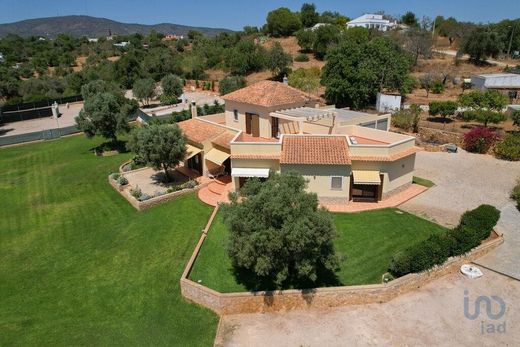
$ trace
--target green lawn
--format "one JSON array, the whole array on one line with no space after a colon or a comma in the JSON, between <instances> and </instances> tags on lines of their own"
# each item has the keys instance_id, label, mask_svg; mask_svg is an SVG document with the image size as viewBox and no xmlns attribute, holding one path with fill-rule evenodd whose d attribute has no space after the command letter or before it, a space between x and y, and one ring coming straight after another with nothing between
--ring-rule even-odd
<instances>
[{"instance_id":1,"label":"green lawn","mask_svg":"<svg viewBox=\"0 0 520 347\"><path fill-rule=\"evenodd\" d=\"M107 175L133 155L129 153L108 157L95 157L89 149L101 143L101 139L87 140L82 135L64 139L10 148L0 149L0 254L0 346L61 346L80 345L99 346L128 345L212 346L218 318L215 314L183 299L180 294L179 281L183 269L211 212L210 208L199 202L195 195L189 195L142 212L137 212L107 183Z\"/></svg>"},{"instance_id":2,"label":"green lawn","mask_svg":"<svg viewBox=\"0 0 520 347\"><path fill-rule=\"evenodd\" d=\"M342 259L340 271L336 274L343 285L352 285L380 283L382 275L387 271L391 257L396 252L406 248L410 245L426 238L431 234L445 231L444 227L397 209L386 209L360 213L348 214L334 214L334 218L339 237L335 241L336 250ZM226 253L225 246L228 231L222 222L220 213L213 224L203 245L190 276L192 280L199 281L203 284L221 292L246 291L245 286L236 282L235 278L232 273L231 263Z\"/></svg>"},{"instance_id":3,"label":"green lawn","mask_svg":"<svg viewBox=\"0 0 520 347\"><path fill-rule=\"evenodd\" d=\"M430 180L415 176L413 176L413 183L424 186L428 188L430 188L434 186L435 185L434 182L430 181Z\"/></svg>"}]
</instances>

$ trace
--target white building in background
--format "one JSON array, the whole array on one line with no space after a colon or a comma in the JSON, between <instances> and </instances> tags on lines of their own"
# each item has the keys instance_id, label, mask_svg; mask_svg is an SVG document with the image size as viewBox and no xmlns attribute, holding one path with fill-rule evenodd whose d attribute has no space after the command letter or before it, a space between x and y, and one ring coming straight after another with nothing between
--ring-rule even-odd
<instances>
[{"instance_id":1,"label":"white building in background","mask_svg":"<svg viewBox=\"0 0 520 347\"><path fill-rule=\"evenodd\" d=\"M0 51L0 62L3 62L4 60L3 52L2 54Z\"/></svg>"},{"instance_id":2,"label":"white building in background","mask_svg":"<svg viewBox=\"0 0 520 347\"><path fill-rule=\"evenodd\" d=\"M471 78L471 83L474 88L482 90L493 89L520 89L520 75L511 73L495 73L493 74L484 74L473 76Z\"/></svg>"},{"instance_id":3,"label":"white building in background","mask_svg":"<svg viewBox=\"0 0 520 347\"><path fill-rule=\"evenodd\" d=\"M383 18L383 15L373 14L366 14L354 19L346 24L348 28L357 27L363 27L369 29L376 29L382 31L386 31L391 29L395 27L396 23Z\"/></svg>"}]
</instances>

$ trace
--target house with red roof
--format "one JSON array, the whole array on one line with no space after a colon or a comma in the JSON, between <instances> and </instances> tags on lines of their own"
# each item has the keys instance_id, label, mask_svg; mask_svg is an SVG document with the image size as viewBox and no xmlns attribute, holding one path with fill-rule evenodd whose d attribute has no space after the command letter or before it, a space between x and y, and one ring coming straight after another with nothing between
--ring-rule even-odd
<instances>
[{"instance_id":1,"label":"house with red roof","mask_svg":"<svg viewBox=\"0 0 520 347\"><path fill-rule=\"evenodd\" d=\"M351 201L378 201L408 187L412 182L417 149L414 137L395 133L389 131L391 114L367 113L336 108L332 106L320 107L316 99L301 91L279 82L261 81L221 97L225 100L225 114L198 117L194 111L192 119L179 123L188 141L188 154L184 165L201 174L213 177L224 175L231 176L232 190L238 190L251 177L267 178L271 172L298 171L308 180L308 191L316 193L323 203L347 203Z\"/></svg>"}]
</instances>

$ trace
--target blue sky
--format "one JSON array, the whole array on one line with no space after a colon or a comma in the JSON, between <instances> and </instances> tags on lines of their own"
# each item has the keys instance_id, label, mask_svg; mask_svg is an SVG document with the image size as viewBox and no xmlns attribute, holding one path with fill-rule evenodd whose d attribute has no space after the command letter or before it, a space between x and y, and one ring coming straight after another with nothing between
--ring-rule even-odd
<instances>
[{"instance_id":1,"label":"blue sky","mask_svg":"<svg viewBox=\"0 0 520 347\"><path fill-rule=\"evenodd\" d=\"M189 1L181 0L59 0L0 0L0 23L6 23L31 18L61 15L81 14L108 18L124 22L151 24L166 22L198 26L221 27L240 30L244 25L263 25L267 12L278 7L285 6L295 10L299 9L304 1L242 0L215 0L207 1L193 0ZM409 10L415 12L420 18L424 15L433 17L439 14L446 16L453 16L461 20L468 20L485 23L498 21L502 19L520 17L520 0L356 0L332 0L328 1L314 1L319 11L329 10L338 11L352 18L365 13L381 10L393 15L400 15Z\"/></svg>"}]
</instances>

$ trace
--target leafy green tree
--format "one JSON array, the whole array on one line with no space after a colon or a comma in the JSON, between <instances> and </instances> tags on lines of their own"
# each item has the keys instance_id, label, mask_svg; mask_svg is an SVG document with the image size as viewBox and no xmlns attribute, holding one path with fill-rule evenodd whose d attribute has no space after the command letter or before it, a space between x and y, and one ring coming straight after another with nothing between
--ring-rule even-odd
<instances>
[{"instance_id":1,"label":"leafy green tree","mask_svg":"<svg viewBox=\"0 0 520 347\"><path fill-rule=\"evenodd\" d=\"M131 134L127 145L128 149L135 153L149 165L153 166L156 170L163 169L165 176L165 180L168 182L172 180L170 169L175 167L181 161L186 157L186 140L181 130L177 124L153 124L148 126L136 128Z\"/></svg>"},{"instance_id":2,"label":"leafy green tree","mask_svg":"<svg viewBox=\"0 0 520 347\"><path fill-rule=\"evenodd\" d=\"M339 43L340 37L340 31L337 26L330 25L326 25L317 28L314 32L315 32L315 38L313 46L313 50L314 54L317 59L323 60L329 49Z\"/></svg>"},{"instance_id":3,"label":"leafy green tree","mask_svg":"<svg viewBox=\"0 0 520 347\"><path fill-rule=\"evenodd\" d=\"M139 79L134 82L133 89L133 95L140 101L146 105L149 105L150 100L155 97L155 83L153 79L149 78Z\"/></svg>"},{"instance_id":4,"label":"leafy green tree","mask_svg":"<svg viewBox=\"0 0 520 347\"><path fill-rule=\"evenodd\" d=\"M251 280L246 284L252 289L265 289L286 288L292 286L299 288L309 288L327 281L326 274L333 278L339 262L334 249L333 240L336 234L334 225L330 212L318 207L317 194L305 192L306 182L302 176L294 172L281 174L274 174L265 182L255 179L246 182L240 191L240 203L237 195L232 195L230 204L222 207L224 221L230 231L228 250L235 272Z\"/></svg>"},{"instance_id":5,"label":"leafy green tree","mask_svg":"<svg viewBox=\"0 0 520 347\"><path fill-rule=\"evenodd\" d=\"M298 44L303 52L310 52L314 46L314 42L316 38L315 32L312 30L305 29L301 29L297 31L295 35L297 39Z\"/></svg>"},{"instance_id":6,"label":"leafy green tree","mask_svg":"<svg viewBox=\"0 0 520 347\"><path fill-rule=\"evenodd\" d=\"M315 25L319 20L319 14L320 13L316 12L316 8L315 4L311 3L304 3L301 8L300 13L301 22L304 28L309 28Z\"/></svg>"},{"instance_id":7,"label":"leafy green tree","mask_svg":"<svg viewBox=\"0 0 520 347\"><path fill-rule=\"evenodd\" d=\"M410 71L411 64L409 55L399 46L388 37L378 37L369 42L360 44L347 40L327 54L327 62L322 71L322 84L326 86L325 97L328 102L333 103L340 107L348 106L358 109L375 102L377 92L385 90L392 91L400 91L403 87Z\"/></svg>"},{"instance_id":8,"label":"leafy green tree","mask_svg":"<svg viewBox=\"0 0 520 347\"><path fill-rule=\"evenodd\" d=\"M436 18L436 24L438 28L438 33L442 36L448 38L450 47L451 47L456 39L460 39L463 33L462 28L463 24L458 22L454 17L450 17L446 19L438 22Z\"/></svg>"},{"instance_id":9,"label":"leafy green tree","mask_svg":"<svg viewBox=\"0 0 520 347\"><path fill-rule=\"evenodd\" d=\"M513 121L513 125L520 127L520 110L516 110L511 113L511 118Z\"/></svg>"},{"instance_id":10,"label":"leafy green tree","mask_svg":"<svg viewBox=\"0 0 520 347\"><path fill-rule=\"evenodd\" d=\"M470 60L476 64L482 64L486 60L488 56L497 57L503 48L503 45L496 32L492 31L487 27L478 27L465 38L462 43L459 52L470 55Z\"/></svg>"},{"instance_id":11,"label":"leafy green tree","mask_svg":"<svg viewBox=\"0 0 520 347\"><path fill-rule=\"evenodd\" d=\"M413 12L409 11L408 11L401 17L401 21L402 23L411 27L418 27L419 25L418 20L416 16Z\"/></svg>"},{"instance_id":12,"label":"leafy green tree","mask_svg":"<svg viewBox=\"0 0 520 347\"><path fill-rule=\"evenodd\" d=\"M183 92L183 82L179 77L172 74L169 74L161 79L161 87L162 91L161 98L162 103L169 104L177 103L176 102Z\"/></svg>"},{"instance_id":13,"label":"leafy green tree","mask_svg":"<svg viewBox=\"0 0 520 347\"><path fill-rule=\"evenodd\" d=\"M87 137L92 137L96 135L100 135L115 142L117 141L117 132L127 132L129 129L128 117L134 109L130 103L121 104L117 97L113 94L107 92L103 92L90 97L85 100L83 108L75 119L78 128L85 132Z\"/></svg>"},{"instance_id":14,"label":"leafy green tree","mask_svg":"<svg viewBox=\"0 0 520 347\"><path fill-rule=\"evenodd\" d=\"M311 67L313 68L306 69L300 68L290 73L288 77L288 82L290 86L294 87L303 91L307 93L316 92L320 86L321 70L317 67Z\"/></svg>"},{"instance_id":15,"label":"leafy green tree","mask_svg":"<svg viewBox=\"0 0 520 347\"><path fill-rule=\"evenodd\" d=\"M203 34L199 31L195 30L189 30L187 34L188 39L192 41L196 41L201 39L203 38Z\"/></svg>"},{"instance_id":16,"label":"leafy green tree","mask_svg":"<svg viewBox=\"0 0 520 347\"><path fill-rule=\"evenodd\" d=\"M250 40L242 40L232 49L227 51L225 59L225 63L232 74L242 75L246 75L250 73L260 71L265 67L266 53L264 48Z\"/></svg>"},{"instance_id":17,"label":"leafy green tree","mask_svg":"<svg viewBox=\"0 0 520 347\"><path fill-rule=\"evenodd\" d=\"M266 66L271 72L275 78L280 79L286 74L288 73L290 64L292 63L292 59L291 55L285 52L279 42L275 42L272 47L267 53Z\"/></svg>"},{"instance_id":18,"label":"leafy green tree","mask_svg":"<svg viewBox=\"0 0 520 347\"><path fill-rule=\"evenodd\" d=\"M121 89L116 84L97 79L86 84L81 87L81 94L84 100L86 100L98 94L103 93L110 93L119 97L123 97L123 93Z\"/></svg>"},{"instance_id":19,"label":"leafy green tree","mask_svg":"<svg viewBox=\"0 0 520 347\"><path fill-rule=\"evenodd\" d=\"M459 97L459 104L467 109L463 114L463 118L467 120L475 120L481 123L487 128L488 123L497 124L507 119L507 116L503 113L503 109L506 107L508 100L506 96L495 90L488 90L484 92L477 90L464 94Z\"/></svg>"},{"instance_id":20,"label":"leafy green tree","mask_svg":"<svg viewBox=\"0 0 520 347\"><path fill-rule=\"evenodd\" d=\"M340 27L344 27L349 20L346 16L343 15L338 12L325 11L320 14L319 22L324 23L326 23L336 25Z\"/></svg>"},{"instance_id":21,"label":"leafy green tree","mask_svg":"<svg viewBox=\"0 0 520 347\"><path fill-rule=\"evenodd\" d=\"M246 85L246 81L244 77L240 76L226 76L221 80L219 82L219 91L220 95L224 95L245 87Z\"/></svg>"},{"instance_id":22,"label":"leafy green tree","mask_svg":"<svg viewBox=\"0 0 520 347\"><path fill-rule=\"evenodd\" d=\"M268 13L266 21L266 28L268 33L275 37L288 36L293 35L296 31L300 29L302 25L299 14L291 11L285 7L281 7Z\"/></svg>"},{"instance_id":23,"label":"leafy green tree","mask_svg":"<svg viewBox=\"0 0 520 347\"><path fill-rule=\"evenodd\" d=\"M458 108L458 103L454 101L433 101L429 103L429 114L432 116L441 116L443 120L443 123L445 123L448 116L450 116L454 115Z\"/></svg>"}]
</instances>

